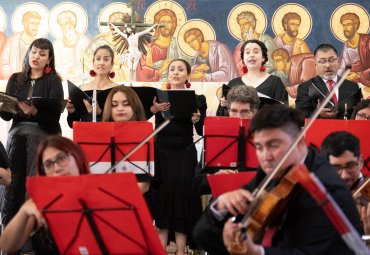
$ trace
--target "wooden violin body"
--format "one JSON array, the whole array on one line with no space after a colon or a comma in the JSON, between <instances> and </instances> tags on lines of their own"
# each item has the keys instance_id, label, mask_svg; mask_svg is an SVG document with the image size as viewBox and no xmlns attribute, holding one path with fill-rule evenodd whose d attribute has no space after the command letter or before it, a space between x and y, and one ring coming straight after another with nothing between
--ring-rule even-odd
<instances>
[{"instance_id":1,"label":"wooden violin body","mask_svg":"<svg viewBox=\"0 0 370 255\"><path fill-rule=\"evenodd\" d=\"M295 196L298 187L297 182L294 178L292 178L289 171L279 182L278 184L269 191L266 191L252 202L248 214L243 218L242 222L245 227L245 233L239 234L232 245L228 247L229 254L243 254L246 252L242 244L246 237L246 234L253 239L253 241L257 242L262 239L264 233L267 228L273 227L278 225L289 203Z\"/></svg>"}]
</instances>

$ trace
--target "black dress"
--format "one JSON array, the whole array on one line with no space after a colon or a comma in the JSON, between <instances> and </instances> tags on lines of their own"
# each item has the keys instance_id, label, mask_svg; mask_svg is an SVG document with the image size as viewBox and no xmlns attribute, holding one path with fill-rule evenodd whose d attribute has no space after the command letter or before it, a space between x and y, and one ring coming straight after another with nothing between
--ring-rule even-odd
<instances>
[{"instance_id":1,"label":"black dress","mask_svg":"<svg viewBox=\"0 0 370 255\"><path fill-rule=\"evenodd\" d=\"M6 225L17 212L25 200L26 190L25 182L27 177L35 175L35 156L37 147L40 141L48 135L55 134L60 134L61 130L59 122L61 111L54 109L38 109L36 116L28 117L24 115L15 114L4 112L0 112L0 117L7 121L13 120L11 128L8 135L7 144L7 152L9 157L12 174L11 184L6 187L1 186L0 189L2 211L1 212L3 223ZM6 89L6 93L27 98L31 86L31 82L34 83L32 96L35 97L49 98L63 100L64 96L61 80L59 76L53 74L45 75L32 81L30 78L21 82L18 78L21 73L14 73L9 80Z\"/></svg>"},{"instance_id":2,"label":"black dress","mask_svg":"<svg viewBox=\"0 0 370 255\"><path fill-rule=\"evenodd\" d=\"M288 104L288 94L284 85L279 77L274 75L270 75L269 77L258 86L256 88L257 92L261 93L284 103ZM241 77L237 77L229 82L227 86L233 87L239 85L248 85L243 82L243 81Z\"/></svg>"},{"instance_id":3,"label":"black dress","mask_svg":"<svg viewBox=\"0 0 370 255\"><path fill-rule=\"evenodd\" d=\"M288 94L285 87L283 83L279 77L274 75L270 75L267 79L258 86L256 88L257 92L261 93L269 97L277 100L284 103L284 104L288 105ZM237 78L231 80L227 85L231 88L235 86L244 85L248 85L243 82L243 81L241 77L237 77ZM221 116L225 115L225 112L223 108L219 104L216 114L217 116Z\"/></svg>"},{"instance_id":4,"label":"black dress","mask_svg":"<svg viewBox=\"0 0 370 255\"><path fill-rule=\"evenodd\" d=\"M175 119L155 137L155 175L151 187L150 193L152 201L148 201L155 221L155 225L160 229L168 229L188 235L192 233L193 226L200 216L202 210L201 205L200 196L197 191L193 188L195 169L197 162L197 154L195 146L193 143L193 124L190 116L189 119ZM201 95L196 97L197 101L197 106L201 114L200 121L194 124L196 130L201 136L207 107L205 96ZM160 112L156 114L156 127L165 121Z\"/></svg>"}]
</instances>

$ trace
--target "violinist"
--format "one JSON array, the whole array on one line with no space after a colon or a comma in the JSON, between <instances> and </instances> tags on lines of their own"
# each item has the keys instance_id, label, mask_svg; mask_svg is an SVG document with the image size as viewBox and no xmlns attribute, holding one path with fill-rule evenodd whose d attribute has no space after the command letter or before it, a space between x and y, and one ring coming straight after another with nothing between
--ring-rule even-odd
<instances>
[{"instance_id":1,"label":"violinist","mask_svg":"<svg viewBox=\"0 0 370 255\"><path fill-rule=\"evenodd\" d=\"M324 140L321 145L321 153L336 170L340 177L346 182L347 186L352 191L356 190L364 180L364 176L361 170L364 165L364 158L360 150L360 142L358 138L349 132L341 131L330 133ZM364 233L368 235L370 234L370 204L367 207L361 205L361 219L363 223Z\"/></svg>"},{"instance_id":2,"label":"violinist","mask_svg":"<svg viewBox=\"0 0 370 255\"><path fill-rule=\"evenodd\" d=\"M340 176L346 183L348 187L352 190L356 189L361 182L365 178L361 170L364 164L364 160L360 150L360 143L359 139L355 136L348 132L342 131L334 132L328 135L323 141L321 145L321 155L328 159L329 163L335 168Z\"/></svg>"},{"instance_id":3,"label":"violinist","mask_svg":"<svg viewBox=\"0 0 370 255\"><path fill-rule=\"evenodd\" d=\"M254 241L249 235L242 243L247 249L246 254L287 254L353 254L343 241L339 233L337 233L329 219L325 214L322 208L317 204L306 190L299 188L294 197L283 211L283 215L278 224L265 231L265 235L259 240ZM304 123L304 116L300 111L281 105L275 105L271 107L266 107L258 111L250 123L249 130L254 136L257 157L260 165L255 178L247 185L240 189L223 194L211 205L211 213L220 220L229 215L245 214L249 208L249 204L254 198L252 192L266 176L273 170L279 159L283 157L294 141ZM331 166L312 149L307 147L305 140L301 139L280 168L286 169L290 166L304 162L309 171L314 173L333 197L353 225L360 232L360 220L350 192ZM234 223L229 219L224 226L223 235L224 244L227 248L233 242L236 232L241 230L241 224ZM273 186L277 183L275 178L268 186Z\"/></svg>"}]
</instances>

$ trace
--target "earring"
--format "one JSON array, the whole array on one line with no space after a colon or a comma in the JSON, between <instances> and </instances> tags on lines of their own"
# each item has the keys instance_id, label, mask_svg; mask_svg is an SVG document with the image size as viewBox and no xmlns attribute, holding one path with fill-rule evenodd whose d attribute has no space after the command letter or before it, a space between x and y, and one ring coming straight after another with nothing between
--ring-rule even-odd
<instances>
[{"instance_id":1,"label":"earring","mask_svg":"<svg viewBox=\"0 0 370 255\"><path fill-rule=\"evenodd\" d=\"M245 74L249 71L248 70L247 66L243 65L242 69L241 69L244 74Z\"/></svg>"},{"instance_id":2,"label":"earring","mask_svg":"<svg viewBox=\"0 0 370 255\"><path fill-rule=\"evenodd\" d=\"M94 70L90 70L89 74L90 74L91 77L95 77L96 76L96 72Z\"/></svg>"},{"instance_id":3,"label":"earring","mask_svg":"<svg viewBox=\"0 0 370 255\"><path fill-rule=\"evenodd\" d=\"M264 72L266 70L266 66L263 64L260 69L261 72Z\"/></svg>"},{"instance_id":4,"label":"earring","mask_svg":"<svg viewBox=\"0 0 370 255\"><path fill-rule=\"evenodd\" d=\"M47 74L49 74L52 70L52 68L48 65L50 64L47 64L44 69L44 73Z\"/></svg>"},{"instance_id":5,"label":"earring","mask_svg":"<svg viewBox=\"0 0 370 255\"><path fill-rule=\"evenodd\" d=\"M185 86L186 88L190 88L191 87L191 83L188 81L186 81Z\"/></svg>"},{"instance_id":6,"label":"earring","mask_svg":"<svg viewBox=\"0 0 370 255\"><path fill-rule=\"evenodd\" d=\"M109 73L109 76L112 80L115 76L115 72L113 71Z\"/></svg>"},{"instance_id":7,"label":"earring","mask_svg":"<svg viewBox=\"0 0 370 255\"><path fill-rule=\"evenodd\" d=\"M168 90L171 89L171 84L170 83L166 83L166 87Z\"/></svg>"}]
</instances>

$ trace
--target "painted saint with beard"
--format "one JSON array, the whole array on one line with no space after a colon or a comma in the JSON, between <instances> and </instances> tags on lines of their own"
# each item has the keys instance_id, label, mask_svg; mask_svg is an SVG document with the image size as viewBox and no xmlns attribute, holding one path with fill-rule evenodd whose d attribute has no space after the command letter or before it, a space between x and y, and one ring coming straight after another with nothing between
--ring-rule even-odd
<instances>
[{"instance_id":1,"label":"painted saint with beard","mask_svg":"<svg viewBox=\"0 0 370 255\"><path fill-rule=\"evenodd\" d=\"M268 56L269 60L266 64L266 71L270 73L274 70L274 64L272 59L271 54L276 48L273 38L267 34L259 33L255 30L256 26L257 20L254 13L249 11L244 11L239 13L237 17L237 21L240 27L242 40L236 47L233 54L233 57L237 66L237 69L241 77L244 73L242 71L243 64L241 58L241 47L245 41L253 39L257 39L265 44L268 50Z\"/></svg>"},{"instance_id":2,"label":"painted saint with beard","mask_svg":"<svg viewBox=\"0 0 370 255\"><path fill-rule=\"evenodd\" d=\"M63 78L67 78L77 83L80 78L81 74L77 72L82 65L81 56L82 58L83 53L89 44L90 40L86 35L80 33L76 30L77 22L77 17L75 13L71 11L64 11L59 14L57 18L57 22L61 28L63 37L57 39L53 42L53 46L55 50L55 63L57 71L61 74Z\"/></svg>"},{"instance_id":3,"label":"painted saint with beard","mask_svg":"<svg viewBox=\"0 0 370 255\"><path fill-rule=\"evenodd\" d=\"M287 50L291 56L303 53L310 53L310 49L304 40L297 38L299 30L299 27L301 23L301 17L298 13L292 12L288 12L283 16L282 21L282 25L285 32L276 36L274 40L277 48L283 48Z\"/></svg>"},{"instance_id":4,"label":"painted saint with beard","mask_svg":"<svg viewBox=\"0 0 370 255\"><path fill-rule=\"evenodd\" d=\"M345 41L343 46L342 53L342 57L341 66L338 73L341 74L345 71L345 66L352 65L351 72L347 77L347 79L360 83L370 88L370 35L358 32L360 24L360 17L355 13L351 13L349 12L342 15L340 19L341 24L343 27L343 33L347 41Z\"/></svg>"}]
</instances>

